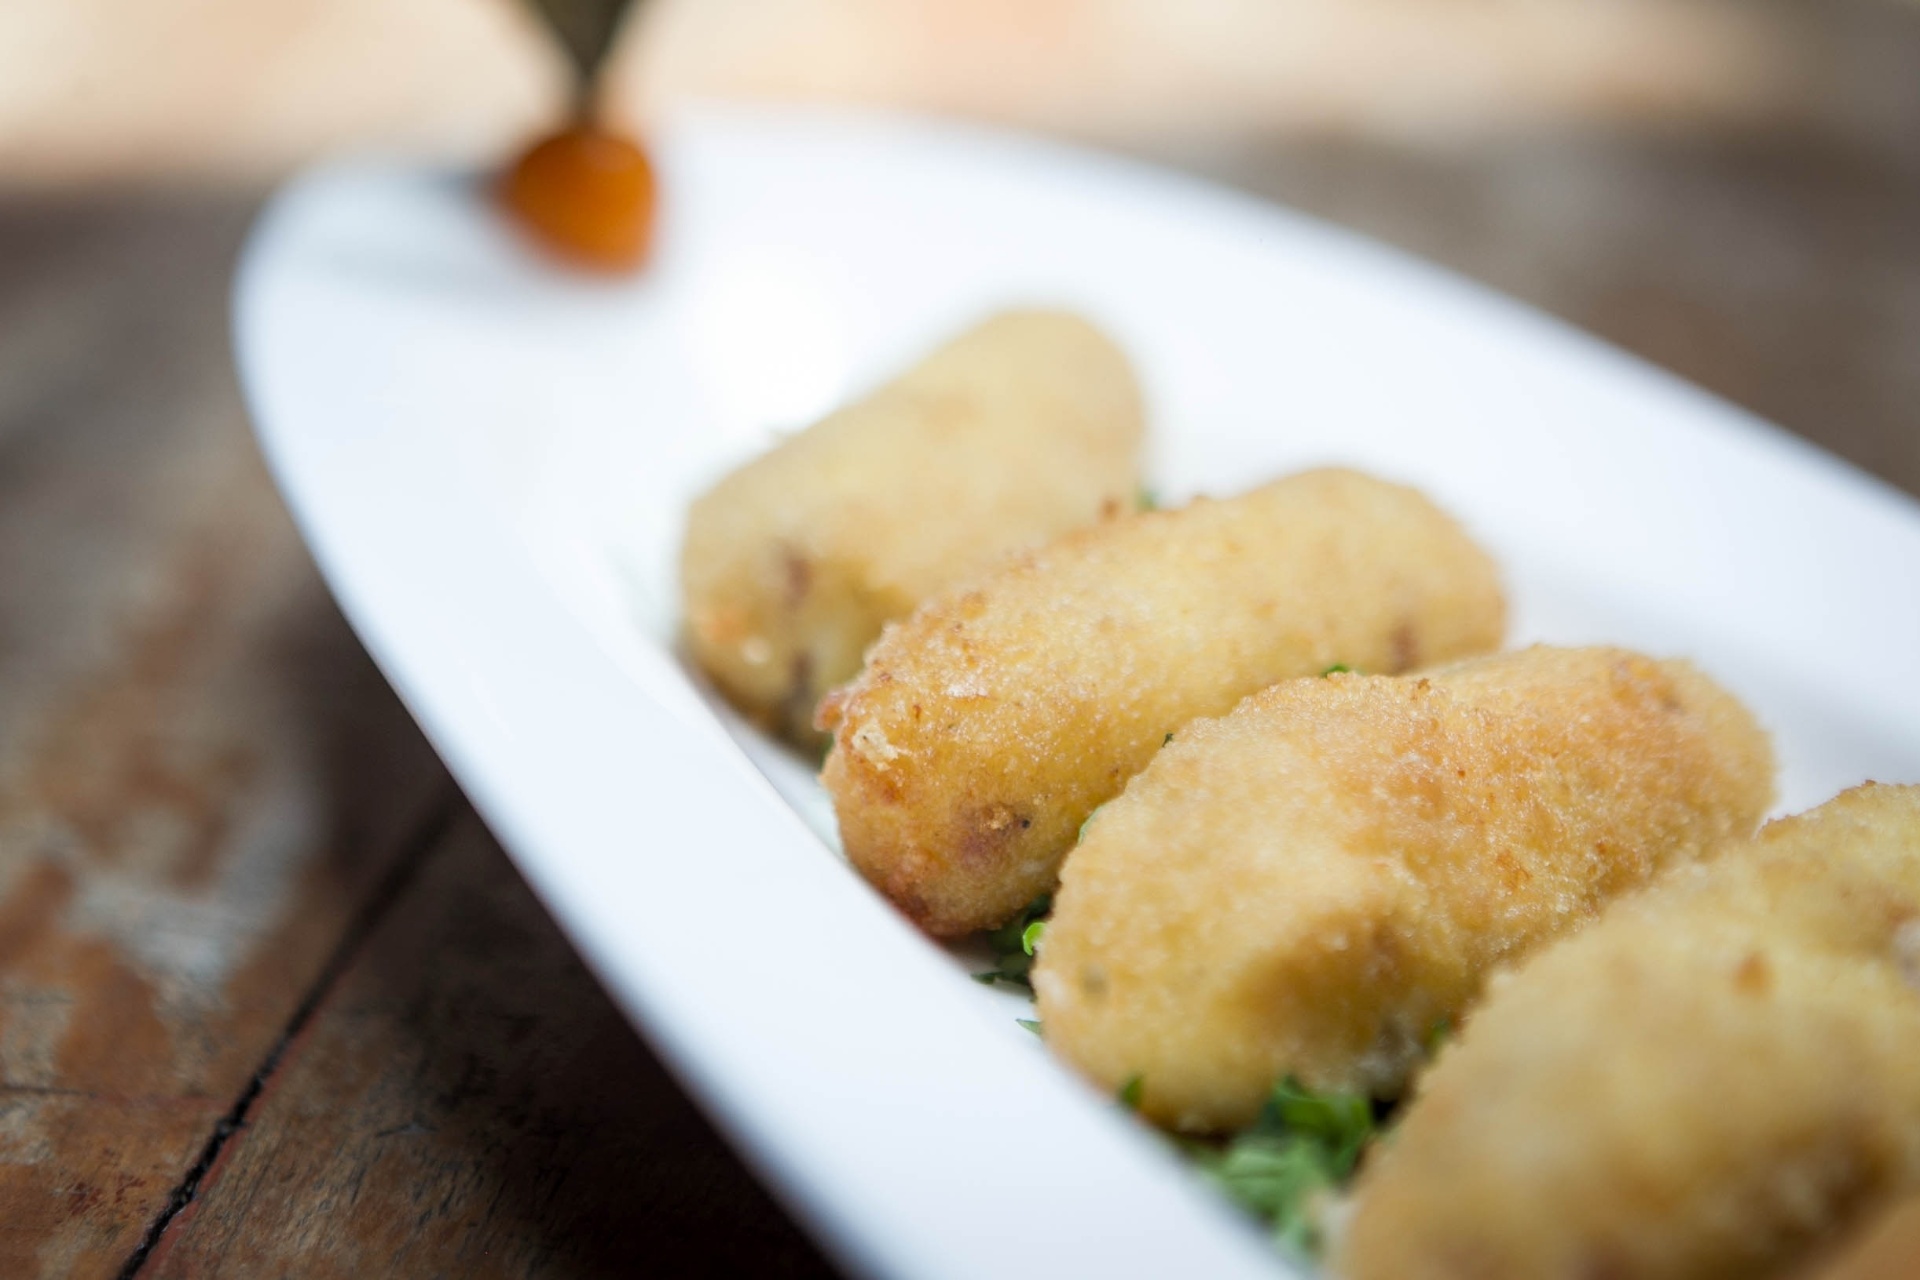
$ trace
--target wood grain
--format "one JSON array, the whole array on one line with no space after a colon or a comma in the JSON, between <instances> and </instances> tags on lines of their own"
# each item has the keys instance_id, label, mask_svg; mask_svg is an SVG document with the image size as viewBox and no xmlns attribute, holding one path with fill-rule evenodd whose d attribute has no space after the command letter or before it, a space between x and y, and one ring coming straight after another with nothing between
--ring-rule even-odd
<instances>
[{"instance_id":1,"label":"wood grain","mask_svg":"<svg viewBox=\"0 0 1920 1280\"><path fill-rule=\"evenodd\" d=\"M636 1276L831 1276L833 1272L779 1214L627 1028L484 829L467 814L439 847L296 1044L252 1115L151 1259L150 1275L173 1280L272 1275L526 1277Z\"/></svg>"},{"instance_id":2,"label":"wood grain","mask_svg":"<svg viewBox=\"0 0 1920 1280\"><path fill-rule=\"evenodd\" d=\"M484 834L460 810L441 771L327 600L252 451L227 363L225 289L251 200L137 190L28 197L0 192L0 1276L828 1274L625 1027ZM1564 130L1528 136L1474 134L1448 148L1318 139L1238 114L1204 142L1087 127L1408 246L1595 330L1920 493L1920 76L1920 11L1880 7L1852 35L1815 44L1854 51L1822 73L1858 93L1859 130L1728 136ZM1911 1256L1912 1215L1889 1219L1878 1258ZM1007 104L959 70L938 100ZM261 156L279 164L287 121L260 120ZM541 93L537 69L503 86L531 111ZM188 102L194 119L225 119L216 92ZM104 139L87 156L126 152L126 139ZM968 47L1003 49L998 26ZM1061 101L1061 120L1099 106Z\"/></svg>"},{"instance_id":3,"label":"wood grain","mask_svg":"<svg viewBox=\"0 0 1920 1280\"><path fill-rule=\"evenodd\" d=\"M191 202L0 206L0 591L0 1276L114 1275L164 1209L218 1121L252 1076L425 808L448 792L443 773L334 611L252 451L226 362L224 278L247 208Z\"/></svg>"},{"instance_id":4,"label":"wood grain","mask_svg":"<svg viewBox=\"0 0 1920 1280\"><path fill-rule=\"evenodd\" d=\"M0 1277L105 1277L214 1266L225 1274L599 1274L657 1260L690 1275L722 1262L773 1275L831 1275L644 1050L475 822L443 841L457 794L328 599L253 451L226 352L226 283L253 201L201 194L125 193L0 201ZM301 1154L327 1157L324 1167L276 1165L259 1179L232 1169ZM204 1261L203 1237L235 1261ZM261 1213L276 1193L291 1219Z\"/></svg>"}]
</instances>

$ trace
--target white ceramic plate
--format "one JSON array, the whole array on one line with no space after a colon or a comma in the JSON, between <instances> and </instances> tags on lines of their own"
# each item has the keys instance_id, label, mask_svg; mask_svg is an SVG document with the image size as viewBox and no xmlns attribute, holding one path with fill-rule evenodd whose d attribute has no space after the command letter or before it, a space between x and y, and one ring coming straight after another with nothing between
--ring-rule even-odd
<instances>
[{"instance_id":1,"label":"white ceramic plate","mask_svg":"<svg viewBox=\"0 0 1920 1280\"><path fill-rule=\"evenodd\" d=\"M657 138L667 200L658 261L640 282L604 284L557 273L514 239L473 181L406 165L351 163L311 172L277 197L255 233L236 290L238 363L266 452L330 582L360 634L475 802L602 980L783 1197L854 1271L897 1277L1267 1275L1280 1271L1261 1240L1133 1123L1052 1065L1006 999L965 979L962 964L900 923L830 851L831 818L807 770L718 711L675 658L673 554L685 502L709 479L988 310L1018 302L1065 303L1097 317L1133 354L1150 397L1154 480L1164 499L1232 491L1309 464L1344 461L1425 487L1493 548L1507 569L1519 640L1612 641L1695 658L1749 700L1776 733L1784 765L1782 808L1801 809L1858 780L1920 781L1920 513L1892 490L1705 395L1516 305L1346 234L1190 181L1020 138L844 113L707 109L672 121Z\"/></svg>"}]
</instances>

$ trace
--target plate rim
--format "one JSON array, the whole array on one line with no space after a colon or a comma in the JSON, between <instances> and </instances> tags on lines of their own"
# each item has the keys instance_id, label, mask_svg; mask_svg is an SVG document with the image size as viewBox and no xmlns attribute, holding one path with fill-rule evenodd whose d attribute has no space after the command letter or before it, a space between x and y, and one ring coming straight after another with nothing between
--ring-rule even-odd
<instances>
[{"instance_id":1,"label":"plate rim","mask_svg":"<svg viewBox=\"0 0 1920 1280\"><path fill-rule=\"evenodd\" d=\"M550 813L515 791L510 772L528 761L526 739L552 727L541 699L574 708L592 700L594 681L613 669L555 599L556 615L466 652L453 672L433 672L423 636L446 634L394 603L393 583L370 584L366 542L341 524L399 495L375 482L357 499L315 476L316 458L344 446L317 443L304 415L285 404L266 326L283 323L276 271L293 212L333 184L381 169L360 158L315 166L278 191L251 231L233 286L235 360L257 438L298 525L349 621L500 842L598 979L718 1127L843 1266L872 1275L960 1276L978 1273L978 1260L1013 1247L1048 1248L1047 1224L1024 1221L986 1252L968 1252L965 1232L937 1236L940 1258L927 1240L873 1221L871 1182L859 1182L861 1202L821 1181L854 1173L819 1156L817 1128L782 1124L785 1093L769 1102L761 1075L720 1069L731 1040L699 1026L704 1015L668 990L658 958L638 968L617 938L622 926L557 864L531 851L593 834ZM1697 419L1738 449L1756 445L1804 469L1807 480L1908 529L1920 547L1920 504L1893 485L1746 410L1543 312L1405 253L1194 176L1030 136L945 120L826 107L746 107L708 103L681 108L661 128L688 138L704 130L875 131L933 149L956 148L1128 186L1144 184L1217 215L1283 225L1414 276L1507 325L1518 325L1700 411ZM1222 1276L1285 1273L1254 1235L1131 1123L1117 1123L1083 1090L1059 1080L1033 1084L1034 1097L1072 1114L1048 1135L1088 1143L1126 1167L1110 1205L1116 1217L1131 1203L1166 1211L1168 1225L1151 1232ZM537 569L507 537L487 536L485 516L456 494L433 499L458 520L394 563L401 573L427 565L456 566L476 552L502 566L518 600L550 598ZM742 839L812 841L783 800L722 756L731 745L718 739L692 747L685 759L728 779ZM498 678L530 640L579 664L516 691ZM464 622L506 623L485 605L489 583L464 572L434 586ZM1120 1240L1135 1251L1107 1254L1106 1273L1147 1275L1160 1258L1134 1234ZM864 937L904 951L925 945L891 914L877 913ZM664 753L627 744L620 759L665 765ZM601 769L579 786L619 787L621 775ZM463 678L484 687L493 703L481 707ZM938 1001L957 1018L961 1001ZM1035 1082L1060 1074L1048 1065Z\"/></svg>"}]
</instances>

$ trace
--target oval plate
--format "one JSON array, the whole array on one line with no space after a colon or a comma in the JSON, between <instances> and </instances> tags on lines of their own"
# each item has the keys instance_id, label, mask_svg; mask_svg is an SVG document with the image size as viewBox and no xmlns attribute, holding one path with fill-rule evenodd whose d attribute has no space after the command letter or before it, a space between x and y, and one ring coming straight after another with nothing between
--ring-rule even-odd
<instances>
[{"instance_id":1,"label":"oval plate","mask_svg":"<svg viewBox=\"0 0 1920 1280\"><path fill-rule=\"evenodd\" d=\"M1492 548L1507 568L1518 640L1611 641L1694 658L1750 701L1776 734L1784 764L1782 808L1800 809L1862 779L1920 781L1920 513L1900 494L1735 409L1529 310L1355 237L1196 182L1034 141L942 125L836 112L705 108L670 119L655 140L668 199L654 266L637 282L601 283L554 270L513 237L474 180L407 164L345 163L309 172L275 198L254 233L236 287L237 362L266 456L345 612L456 776L605 985L794 1211L855 1271L900 1278L1040 1274L1271 1276L1285 1271L1259 1238L1141 1128L1053 1065L1014 1019L1017 1004L966 980L960 960L904 926L831 852L831 816L807 766L757 738L707 696L676 657L673 556L686 501L710 479L988 311L1017 303L1067 304L1095 317L1133 354L1149 398L1154 481L1163 501L1236 490L1309 464L1344 462L1424 487Z\"/></svg>"}]
</instances>

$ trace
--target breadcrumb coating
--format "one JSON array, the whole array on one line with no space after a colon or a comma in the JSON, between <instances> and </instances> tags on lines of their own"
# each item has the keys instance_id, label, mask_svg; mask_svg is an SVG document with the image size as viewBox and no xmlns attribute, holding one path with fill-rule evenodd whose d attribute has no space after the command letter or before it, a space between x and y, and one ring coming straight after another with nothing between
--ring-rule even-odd
<instances>
[{"instance_id":1,"label":"breadcrumb coating","mask_svg":"<svg viewBox=\"0 0 1920 1280\"><path fill-rule=\"evenodd\" d=\"M1614 907L1593 927L1550 948L1495 984L1458 1039L1430 1070L1397 1133L1363 1174L1337 1263L1349 1280L1525 1280L1775 1276L1824 1252L1851 1227L1867 1224L1920 1186L1920 787L1867 784L1801 816L1769 824L1756 840L1674 873Z\"/></svg>"},{"instance_id":2,"label":"breadcrumb coating","mask_svg":"<svg viewBox=\"0 0 1920 1280\"><path fill-rule=\"evenodd\" d=\"M1435 1026L1465 1009L1491 968L1586 920L1606 901L1645 882L1662 866L1695 860L1721 840L1750 834L1770 803L1775 765L1766 734L1734 699L1684 662L1658 661L1619 649L1532 647L1409 677L1341 675L1284 682L1247 699L1226 716L1191 723L1090 825L1066 864L1033 979L1049 1046L1104 1088L1140 1076L1144 1115L1185 1131L1228 1131L1250 1121L1275 1080L1290 1074L1314 1088L1397 1093Z\"/></svg>"},{"instance_id":3,"label":"breadcrumb coating","mask_svg":"<svg viewBox=\"0 0 1920 1280\"><path fill-rule=\"evenodd\" d=\"M1081 823L1156 755L1166 738L1197 716L1216 715L1267 684L1339 665L1393 672L1493 648L1503 632L1504 605L1493 564L1452 520L1416 491L1341 469L1287 477L1229 501L1198 500L1179 511L1150 513L1076 532L922 605L906 622L887 628L858 679L822 703L819 725L837 735L824 772L845 849L856 867L925 930L944 936L997 926L1050 887Z\"/></svg>"},{"instance_id":4,"label":"breadcrumb coating","mask_svg":"<svg viewBox=\"0 0 1920 1280\"><path fill-rule=\"evenodd\" d=\"M1805 1268L1792 1268L1786 1273L1796 1280L1912 1280L1915 1260L1920 1258L1920 1194L1911 1193L1872 1213L1865 1221L1848 1227L1842 1240L1830 1251L1820 1250L1814 1262Z\"/></svg>"},{"instance_id":5,"label":"breadcrumb coating","mask_svg":"<svg viewBox=\"0 0 1920 1280\"><path fill-rule=\"evenodd\" d=\"M687 639L693 658L734 704L765 727L803 745L820 744L811 722L819 696L857 673L863 652L889 620L906 616L919 601L1010 552L1131 509L1136 499L1143 428L1139 391L1126 357L1090 323L1069 313L1032 310L1001 313L949 343L895 380L730 473L692 505L680 559Z\"/></svg>"}]
</instances>

